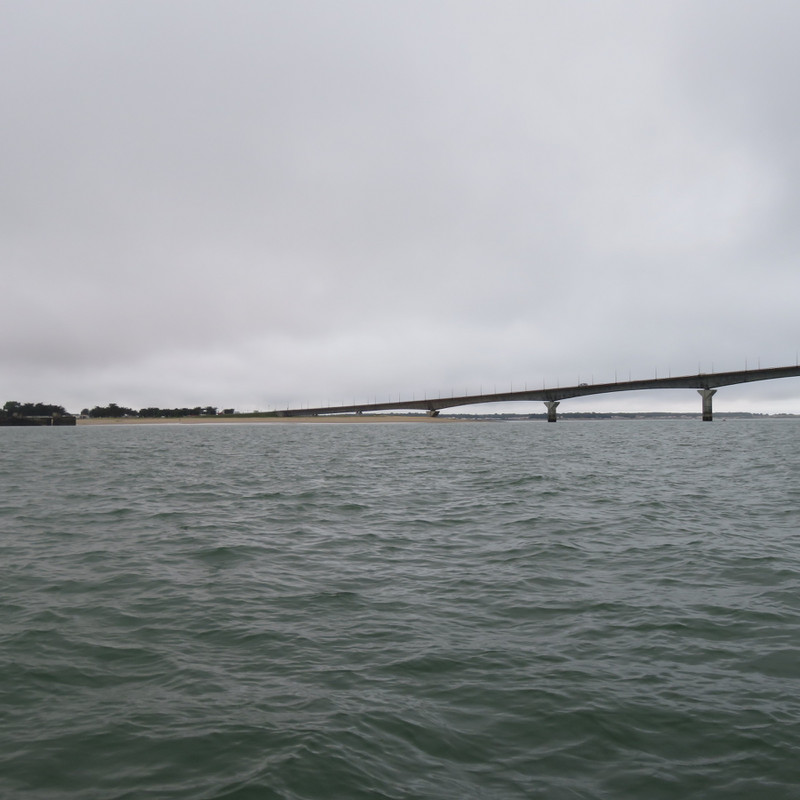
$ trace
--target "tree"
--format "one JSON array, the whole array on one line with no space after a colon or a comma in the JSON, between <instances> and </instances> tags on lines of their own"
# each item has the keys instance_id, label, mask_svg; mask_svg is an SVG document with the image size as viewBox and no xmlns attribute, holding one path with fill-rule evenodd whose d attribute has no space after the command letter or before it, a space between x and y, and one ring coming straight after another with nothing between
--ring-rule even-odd
<instances>
[{"instance_id":1,"label":"tree","mask_svg":"<svg viewBox=\"0 0 800 800\"><path fill-rule=\"evenodd\" d=\"M133 409L119 406L115 403L111 403L105 407L96 406L92 409L88 411L88 416L95 418L113 418L129 416L138 417L138 412Z\"/></svg>"},{"instance_id":2,"label":"tree","mask_svg":"<svg viewBox=\"0 0 800 800\"><path fill-rule=\"evenodd\" d=\"M17 416L26 417L41 416L43 417L56 415L65 416L68 414L62 405L48 404L39 402L35 403L30 402L22 403L15 401L9 401L4 404L3 409L7 416Z\"/></svg>"}]
</instances>

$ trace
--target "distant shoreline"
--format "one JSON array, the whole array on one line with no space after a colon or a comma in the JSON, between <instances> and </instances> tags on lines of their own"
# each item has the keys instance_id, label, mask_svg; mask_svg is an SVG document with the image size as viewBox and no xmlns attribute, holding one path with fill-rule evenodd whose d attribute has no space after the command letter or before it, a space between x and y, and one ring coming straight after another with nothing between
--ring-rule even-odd
<instances>
[{"instance_id":1,"label":"distant shoreline","mask_svg":"<svg viewBox=\"0 0 800 800\"><path fill-rule=\"evenodd\" d=\"M143 417L118 417L78 418L76 424L80 426L115 425L166 425L187 424L191 425L262 424L364 424L387 423L393 424L479 422L540 421L546 419L546 415L501 415L479 416L461 415L432 417L425 414L339 414L312 416L290 416L286 417L249 415L223 416ZM688 420L699 419L700 415L689 412L621 412L613 413L567 412L559 416L560 421L576 421L609 420L626 421L683 419ZM765 420L798 419L800 415L790 414L758 414L751 412L720 412L714 416L718 421L758 419Z\"/></svg>"}]
</instances>

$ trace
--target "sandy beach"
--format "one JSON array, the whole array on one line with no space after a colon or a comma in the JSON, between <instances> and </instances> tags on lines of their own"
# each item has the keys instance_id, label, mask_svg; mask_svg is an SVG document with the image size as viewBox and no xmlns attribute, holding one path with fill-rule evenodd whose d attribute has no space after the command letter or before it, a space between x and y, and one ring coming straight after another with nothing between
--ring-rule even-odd
<instances>
[{"instance_id":1,"label":"sandy beach","mask_svg":"<svg viewBox=\"0 0 800 800\"><path fill-rule=\"evenodd\" d=\"M466 421L462 419L451 419L439 417L430 417L425 414L413 415L389 415L366 414L362 415L327 415L303 417L278 417L238 416L230 417L196 416L165 418L142 418L134 417L112 418L85 418L77 420L77 426L92 425L133 425L184 424L283 424L314 423L318 424L345 423L367 424L376 423L449 423Z\"/></svg>"}]
</instances>

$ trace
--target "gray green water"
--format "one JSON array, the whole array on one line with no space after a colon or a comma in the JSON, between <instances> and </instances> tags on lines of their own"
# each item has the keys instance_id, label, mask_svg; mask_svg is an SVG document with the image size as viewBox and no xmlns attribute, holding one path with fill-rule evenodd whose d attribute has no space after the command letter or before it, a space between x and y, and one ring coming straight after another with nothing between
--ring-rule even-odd
<instances>
[{"instance_id":1,"label":"gray green water","mask_svg":"<svg viewBox=\"0 0 800 800\"><path fill-rule=\"evenodd\" d=\"M580 798L795 798L800 784L800 421L693 422L675 421L444 424L159 426L0 429L0 797L9 798Z\"/></svg>"}]
</instances>

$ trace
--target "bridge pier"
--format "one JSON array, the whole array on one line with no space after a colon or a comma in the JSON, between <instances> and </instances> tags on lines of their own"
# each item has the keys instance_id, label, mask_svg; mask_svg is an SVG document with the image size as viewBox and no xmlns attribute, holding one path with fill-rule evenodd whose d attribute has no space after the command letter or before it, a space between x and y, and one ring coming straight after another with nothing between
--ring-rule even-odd
<instances>
[{"instance_id":1,"label":"bridge pier","mask_svg":"<svg viewBox=\"0 0 800 800\"><path fill-rule=\"evenodd\" d=\"M561 401L544 401L547 408L547 422L556 422L557 420L556 410Z\"/></svg>"},{"instance_id":2,"label":"bridge pier","mask_svg":"<svg viewBox=\"0 0 800 800\"><path fill-rule=\"evenodd\" d=\"M712 396L716 393L717 389L697 389L702 398L702 421L712 421L713 418L712 413Z\"/></svg>"},{"instance_id":3,"label":"bridge pier","mask_svg":"<svg viewBox=\"0 0 800 800\"><path fill-rule=\"evenodd\" d=\"M438 411L440 410L433 409L429 409L427 412L427 416L432 417L438 417L440 412Z\"/></svg>"}]
</instances>

